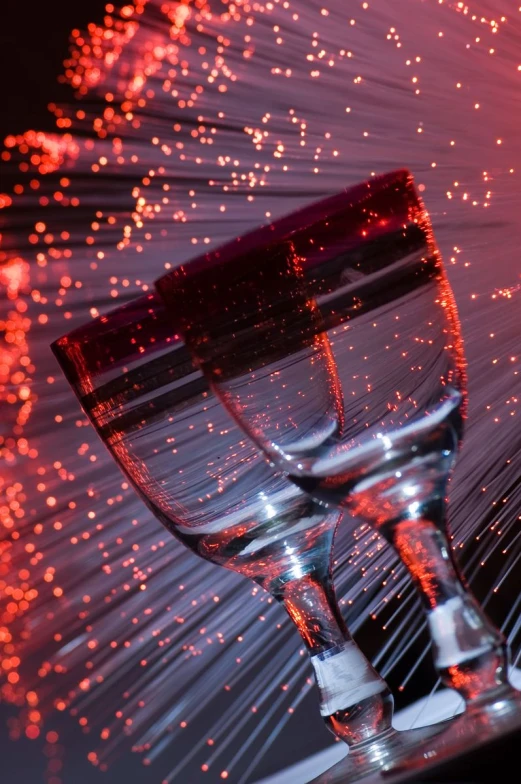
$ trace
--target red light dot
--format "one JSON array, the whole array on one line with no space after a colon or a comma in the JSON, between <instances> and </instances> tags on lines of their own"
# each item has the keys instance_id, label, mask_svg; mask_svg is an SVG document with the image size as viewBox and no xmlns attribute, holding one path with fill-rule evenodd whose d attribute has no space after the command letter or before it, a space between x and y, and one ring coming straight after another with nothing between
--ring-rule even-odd
<instances>
[{"instance_id":1,"label":"red light dot","mask_svg":"<svg viewBox=\"0 0 521 784\"><path fill-rule=\"evenodd\" d=\"M26 735L29 739L34 740L38 738L40 734L40 730L37 725L30 724L26 729Z\"/></svg>"}]
</instances>

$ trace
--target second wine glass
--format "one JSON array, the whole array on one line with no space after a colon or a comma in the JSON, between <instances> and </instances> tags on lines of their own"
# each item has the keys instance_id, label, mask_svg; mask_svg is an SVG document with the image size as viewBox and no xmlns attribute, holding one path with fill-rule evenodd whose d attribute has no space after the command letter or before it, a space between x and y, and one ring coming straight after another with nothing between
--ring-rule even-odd
<instances>
[{"instance_id":1,"label":"second wine glass","mask_svg":"<svg viewBox=\"0 0 521 784\"><path fill-rule=\"evenodd\" d=\"M157 281L157 286L201 369L226 407L272 462L311 496L331 508L345 507L375 527L395 548L420 591L432 639L435 665L444 684L460 693L473 717L486 717L499 727L520 721L519 696L509 685L507 646L503 635L493 626L467 588L456 563L445 531L447 486L462 433L466 399L465 367L458 315L429 219L408 171L402 170L378 177L289 216L176 269Z\"/></svg>"}]
</instances>

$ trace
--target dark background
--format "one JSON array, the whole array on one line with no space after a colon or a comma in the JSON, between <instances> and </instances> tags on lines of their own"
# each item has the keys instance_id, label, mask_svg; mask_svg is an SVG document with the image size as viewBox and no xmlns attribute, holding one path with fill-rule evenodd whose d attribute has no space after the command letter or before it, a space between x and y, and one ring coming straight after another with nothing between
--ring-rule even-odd
<instances>
[{"instance_id":1,"label":"dark background","mask_svg":"<svg viewBox=\"0 0 521 784\"><path fill-rule=\"evenodd\" d=\"M62 69L62 63L67 54L69 34L74 27L82 29L88 22L102 18L106 1L92 0L84 4L53 0L44 4L35 0L15 0L2 5L0 16L0 94L1 98L0 133L2 140L9 133L20 133L28 129L55 130L54 119L47 110L48 102L70 100L72 90L56 81Z\"/></svg>"}]
</instances>

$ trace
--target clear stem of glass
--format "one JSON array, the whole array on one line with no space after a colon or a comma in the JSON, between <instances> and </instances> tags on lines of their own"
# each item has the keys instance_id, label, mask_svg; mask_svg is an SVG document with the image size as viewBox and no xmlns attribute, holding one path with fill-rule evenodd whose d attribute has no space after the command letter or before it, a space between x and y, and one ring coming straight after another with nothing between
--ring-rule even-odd
<instances>
[{"instance_id":1,"label":"clear stem of glass","mask_svg":"<svg viewBox=\"0 0 521 784\"><path fill-rule=\"evenodd\" d=\"M445 532L445 502L440 498L434 502L420 506L418 516L403 518L393 522L386 532L388 539L397 551L419 589L425 608L433 645L435 665L444 684L460 693L467 703L485 700L510 688L508 681L508 652L506 640L489 620L469 590L457 565Z\"/></svg>"},{"instance_id":2,"label":"clear stem of glass","mask_svg":"<svg viewBox=\"0 0 521 784\"><path fill-rule=\"evenodd\" d=\"M338 608L329 567L330 545L323 548L327 553L327 558L317 558L313 568L292 579L279 578L264 586L285 608L298 630L306 646L313 666L320 695L320 710L326 724L333 733L351 746L373 740L383 734L392 732L393 696L384 679L376 672L350 635Z\"/></svg>"}]
</instances>

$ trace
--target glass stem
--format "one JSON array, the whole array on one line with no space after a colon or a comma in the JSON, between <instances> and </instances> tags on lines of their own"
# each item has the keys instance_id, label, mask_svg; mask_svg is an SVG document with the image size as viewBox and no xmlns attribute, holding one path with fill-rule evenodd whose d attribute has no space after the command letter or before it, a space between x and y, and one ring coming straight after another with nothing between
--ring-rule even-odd
<instances>
[{"instance_id":1,"label":"glass stem","mask_svg":"<svg viewBox=\"0 0 521 784\"><path fill-rule=\"evenodd\" d=\"M263 586L283 605L299 632L309 653L320 695L320 708L322 717L330 730L350 746L370 741L386 733L392 732L393 696L385 680L379 675L351 637L338 608L328 561L331 550L330 546L322 549L329 554L322 567L315 564L312 569L292 579L280 579Z\"/></svg>"},{"instance_id":2,"label":"glass stem","mask_svg":"<svg viewBox=\"0 0 521 784\"><path fill-rule=\"evenodd\" d=\"M435 666L444 684L460 693L467 703L485 700L510 688L508 681L508 650L506 640L499 630L495 628L470 592L458 567L445 532L446 503L438 498L434 503L424 505L419 515L394 521L386 532L388 539L394 546L418 588L424 604L433 645Z\"/></svg>"}]
</instances>

